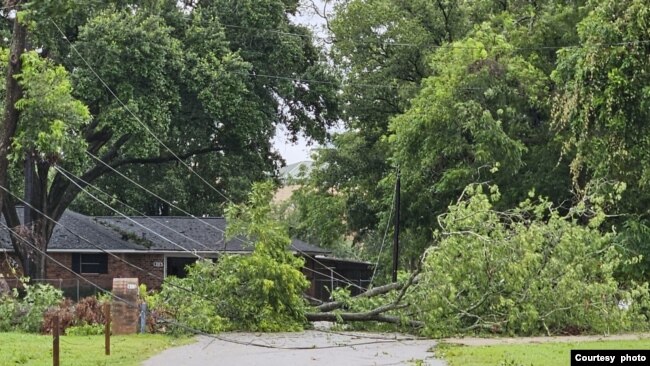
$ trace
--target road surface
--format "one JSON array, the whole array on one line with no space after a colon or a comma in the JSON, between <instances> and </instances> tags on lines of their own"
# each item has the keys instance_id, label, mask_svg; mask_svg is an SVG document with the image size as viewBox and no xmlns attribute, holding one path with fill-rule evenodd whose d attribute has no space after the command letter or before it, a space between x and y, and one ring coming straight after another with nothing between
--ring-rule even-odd
<instances>
[{"instance_id":1,"label":"road surface","mask_svg":"<svg viewBox=\"0 0 650 366\"><path fill-rule=\"evenodd\" d=\"M407 335L348 332L338 332L312 330L298 333L223 333L215 337L199 336L196 343L167 350L142 363L146 366L175 366L179 365L190 366L208 365L231 366L285 366L289 365L324 366L330 365L339 366L367 366L410 365L445 366L444 362L434 358L434 353L428 351L437 343L433 340L417 339Z\"/></svg>"}]
</instances>

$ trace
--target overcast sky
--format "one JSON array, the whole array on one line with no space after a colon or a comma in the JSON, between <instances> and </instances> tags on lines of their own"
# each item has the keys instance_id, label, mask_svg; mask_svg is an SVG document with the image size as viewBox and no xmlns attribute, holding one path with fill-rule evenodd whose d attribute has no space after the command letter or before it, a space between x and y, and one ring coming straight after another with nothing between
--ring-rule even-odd
<instances>
[{"instance_id":1,"label":"overcast sky","mask_svg":"<svg viewBox=\"0 0 650 366\"><path fill-rule=\"evenodd\" d=\"M299 161L310 160L310 150L317 146L314 145L308 146L306 139L302 135L296 144L289 142L286 137L286 130L281 126L276 131L276 135L273 141L275 148L283 157L288 165ZM313 1L319 9L323 9L323 0L302 0L303 5L300 14L293 19L295 22L309 26L315 33L319 37L325 37L324 26L325 21L306 5ZM331 8L331 4L326 10L329 15Z\"/></svg>"}]
</instances>

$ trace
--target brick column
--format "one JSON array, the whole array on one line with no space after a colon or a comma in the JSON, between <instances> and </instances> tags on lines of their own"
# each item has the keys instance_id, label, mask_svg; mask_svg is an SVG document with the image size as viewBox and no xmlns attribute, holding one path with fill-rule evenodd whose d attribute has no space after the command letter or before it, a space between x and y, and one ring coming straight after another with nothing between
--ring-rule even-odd
<instances>
[{"instance_id":1,"label":"brick column","mask_svg":"<svg viewBox=\"0 0 650 366\"><path fill-rule=\"evenodd\" d=\"M133 334L137 331L139 312L138 305L138 297L139 289L138 278L113 278L113 293L114 297L111 308L112 326L112 334Z\"/></svg>"}]
</instances>

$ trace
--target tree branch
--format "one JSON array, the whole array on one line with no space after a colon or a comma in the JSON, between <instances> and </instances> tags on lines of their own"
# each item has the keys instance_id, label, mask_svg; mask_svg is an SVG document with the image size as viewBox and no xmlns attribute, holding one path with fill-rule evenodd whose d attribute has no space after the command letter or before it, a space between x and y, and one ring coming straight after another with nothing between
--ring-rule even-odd
<instances>
[{"instance_id":1,"label":"tree branch","mask_svg":"<svg viewBox=\"0 0 650 366\"><path fill-rule=\"evenodd\" d=\"M420 278L420 271L416 269L405 283L392 283L369 290L355 297L370 297L384 294L397 289L401 290L396 299L388 304L382 305L366 312L354 313L349 312L345 313L334 313L328 312L342 307L344 303L339 301L329 302L316 307L319 313L308 313L304 316L310 321L375 321L396 324L406 324L418 328L424 326L423 322L408 319L408 321L396 316L384 315L388 311L406 308L410 304L400 304L408 289L411 285L418 282Z\"/></svg>"},{"instance_id":2,"label":"tree branch","mask_svg":"<svg viewBox=\"0 0 650 366\"><path fill-rule=\"evenodd\" d=\"M399 290L404 288L406 284L409 286L418 282L420 278L419 275L416 279L413 275L406 283L397 282L373 288L354 297L355 298L373 297L379 295L387 293L394 290ZM332 302L325 303L315 308L321 312L326 312L334 310L342 307L344 303L340 301L334 301Z\"/></svg>"},{"instance_id":3,"label":"tree branch","mask_svg":"<svg viewBox=\"0 0 650 366\"><path fill-rule=\"evenodd\" d=\"M420 321L410 320L403 320L399 317L381 314L372 314L371 312L364 313L309 313L305 315L308 321L327 321L334 322L342 320L345 321L375 321L394 324L404 324L409 325L415 328L420 328L424 326L424 323Z\"/></svg>"},{"instance_id":4,"label":"tree branch","mask_svg":"<svg viewBox=\"0 0 650 366\"><path fill-rule=\"evenodd\" d=\"M130 164L158 164L172 161L180 159L180 160L184 160L197 155L201 155L212 152L222 151L222 148L217 146L212 146L193 150L180 154L172 155L174 154L167 154L158 156L142 158L129 158L120 160L110 164L114 168Z\"/></svg>"},{"instance_id":5,"label":"tree branch","mask_svg":"<svg viewBox=\"0 0 650 366\"><path fill-rule=\"evenodd\" d=\"M48 215L57 222L65 210L74 199L81 189L71 184L68 179L59 173L57 173L54 178L53 182L50 187L48 195ZM100 159L107 164L117 156L118 152L131 138L131 134L125 134L120 137ZM81 177L85 182L91 182L98 178L110 170L107 166L98 162L95 166L84 173ZM47 227L48 236L54 228L54 223L50 222ZM88 152L91 153L91 147ZM85 184L79 183L83 186Z\"/></svg>"}]
</instances>

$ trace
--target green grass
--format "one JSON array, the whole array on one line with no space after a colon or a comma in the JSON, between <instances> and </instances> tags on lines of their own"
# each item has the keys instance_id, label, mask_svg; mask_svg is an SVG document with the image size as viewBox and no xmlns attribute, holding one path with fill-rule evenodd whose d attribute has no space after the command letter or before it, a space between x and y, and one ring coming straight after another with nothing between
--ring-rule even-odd
<instances>
[{"instance_id":1,"label":"green grass","mask_svg":"<svg viewBox=\"0 0 650 366\"><path fill-rule=\"evenodd\" d=\"M478 346L466 346L446 344L440 344L435 349L437 356L445 359L450 366L533 366L560 365L570 365L570 349L650 349L650 339L640 339L642 340L608 341L598 341L563 343L539 343L508 345Z\"/></svg>"},{"instance_id":2,"label":"green grass","mask_svg":"<svg viewBox=\"0 0 650 366\"><path fill-rule=\"evenodd\" d=\"M60 365L65 366L93 366L100 365L123 366L139 365L143 361L155 354L167 348L193 342L191 338L175 338L163 335L147 335L111 336L111 356L104 356L104 336L60 336ZM52 336L48 336L20 333L0 333L0 365L6 366L21 365L36 366L45 365L52 365Z\"/></svg>"}]
</instances>

